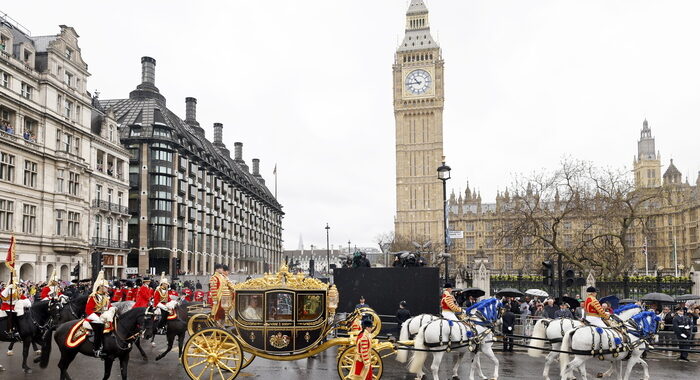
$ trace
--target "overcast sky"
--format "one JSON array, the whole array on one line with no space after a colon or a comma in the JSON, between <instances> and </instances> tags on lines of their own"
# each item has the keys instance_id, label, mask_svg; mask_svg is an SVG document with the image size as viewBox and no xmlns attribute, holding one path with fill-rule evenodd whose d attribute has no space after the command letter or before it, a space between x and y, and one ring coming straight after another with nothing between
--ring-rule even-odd
<instances>
[{"instance_id":1,"label":"overcast sky","mask_svg":"<svg viewBox=\"0 0 700 380\"><path fill-rule=\"evenodd\" d=\"M244 142L244 159L261 158L261 172L274 192L273 166L278 164L278 193L286 215L283 223L285 247L296 250L301 233L307 247L312 243L325 247L325 222L331 225L331 244L373 246L375 235L392 230L395 207L395 166L391 68L395 49L403 32L407 0L299 1L120 1L4 1L0 8L36 35L56 34L61 23L75 27L80 37L79 43L92 75L87 88L100 91L101 99L124 98L140 81L140 56L147 55L157 59L156 84L168 100L168 107L184 118L184 97L198 98L198 119L211 140L213 122L224 123L224 141L232 150L234 141ZM699 169L700 39L700 1L614 0L563 1L427 0L433 34L443 49L446 74L444 125L445 153L453 171L449 185L457 191L469 184L479 189L485 201L493 202L498 189L503 190L516 174L554 167L565 154L601 165L631 168L643 119L648 118L665 168L672 157L680 171L694 183Z\"/></svg>"}]
</instances>

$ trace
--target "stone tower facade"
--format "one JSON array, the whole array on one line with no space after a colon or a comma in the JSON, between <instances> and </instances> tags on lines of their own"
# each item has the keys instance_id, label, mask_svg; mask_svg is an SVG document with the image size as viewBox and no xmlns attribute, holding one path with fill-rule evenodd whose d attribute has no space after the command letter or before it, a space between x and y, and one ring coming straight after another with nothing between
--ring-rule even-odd
<instances>
[{"instance_id":1,"label":"stone tower facade","mask_svg":"<svg viewBox=\"0 0 700 380\"><path fill-rule=\"evenodd\" d=\"M633 169L635 177L635 185L637 189L646 188L655 188L661 186L661 169L660 154L655 149L655 139L651 134L651 130L647 121L645 118L638 143L638 153L633 162Z\"/></svg>"},{"instance_id":2,"label":"stone tower facade","mask_svg":"<svg viewBox=\"0 0 700 380\"><path fill-rule=\"evenodd\" d=\"M395 219L395 232L397 236L405 236L417 241L431 241L435 244L441 242L443 232L442 185L437 177L437 168L441 165L443 154L443 130L442 125L444 102L444 64L441 54L441 49L431 35L428 16L428 10L423 0L412 0L406 15L405 37L396 52L393 69L394 107L396 127L396 191L397 211Z\"/></svg>"}]
</instances>

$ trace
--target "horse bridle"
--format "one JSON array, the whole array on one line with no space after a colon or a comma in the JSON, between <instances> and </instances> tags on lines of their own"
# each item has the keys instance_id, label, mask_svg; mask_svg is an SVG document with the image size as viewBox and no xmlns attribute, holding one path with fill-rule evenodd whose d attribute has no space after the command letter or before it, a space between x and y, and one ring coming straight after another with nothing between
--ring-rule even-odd
<instances>
[{"instance_id":1,"label":"horse bridle","mask_svg":"<svg viewBox=\"0 0 700 380\"><path fill-rule=\"evenodd\" d=\"M116 316L114 323L113 321L114 328L113 332L115 337L115 343L118 349L122 351L127 350L131 348L131 343L139 337L143 335L146 330L145 324L140 330L130 336L123 338L119 335L118 328L118 321ZM120 340L128 345L126 347L122 346L119 342ZM148 316L148 311L146 311L144 316Z\"/></svg>"}]
</instances>

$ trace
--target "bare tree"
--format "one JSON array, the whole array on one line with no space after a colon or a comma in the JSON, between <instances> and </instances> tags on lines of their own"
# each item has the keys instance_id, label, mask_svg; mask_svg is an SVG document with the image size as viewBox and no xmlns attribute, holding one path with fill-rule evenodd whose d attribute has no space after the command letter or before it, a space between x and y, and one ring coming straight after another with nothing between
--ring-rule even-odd
<instances>
[{"instance_id":1,"label":"bare tree","mask_svg":"<svg viewBox=\"0 0 700 380\"><path fill-rule=\"evenodd\" d=\"M618 170L597 168L588 162L565 158L554 172L543 172L517 178L512 185L515 195L501 206L506 216L499 238L501 244L514 247L524 252L539 254L545 257L559 255L571 266L584 270L592 269L602 274L617 276L634 265L633 234L643 221L640 215L640 208L660 195L656 190L635 191L630 173Z\"/></svg>"}]
</instances>

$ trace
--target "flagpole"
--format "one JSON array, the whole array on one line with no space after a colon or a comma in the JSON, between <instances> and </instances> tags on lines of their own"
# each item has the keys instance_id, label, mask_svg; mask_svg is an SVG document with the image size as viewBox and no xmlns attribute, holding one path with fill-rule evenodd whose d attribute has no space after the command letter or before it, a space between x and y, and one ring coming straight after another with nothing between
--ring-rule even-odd
<instances>
[{"instance_id":1,"label":"flagpole","mask_svg":"<svg viewBox=\"0 0 700 380\"><path fill-rule=\"evenodd\" d=\"M274 176L275 182L274 191L275 195L275 199L277 199L277 166L275 163Z\"/></svg>"}]
</instances>

